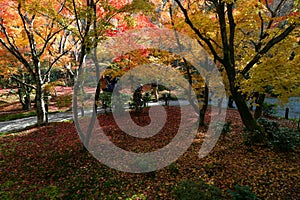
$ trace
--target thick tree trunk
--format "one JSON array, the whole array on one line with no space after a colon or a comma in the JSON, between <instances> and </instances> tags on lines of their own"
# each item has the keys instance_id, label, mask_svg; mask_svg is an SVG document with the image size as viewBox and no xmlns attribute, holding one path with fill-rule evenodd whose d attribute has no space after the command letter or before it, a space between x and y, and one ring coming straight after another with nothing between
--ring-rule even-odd
<instances>
[{"instance_id":1,"label":"thick tree trunk","mask_svg":"<svg viewBox=\"0 0 300 200\"><path fill-rule=\"evenodd\" d=\"M231 92L233 96L234 100L240 114L242 120L244 124L249 131L253 131L257 130L262 133L263 133L262 127L258 124L252 115L244 98L240 92L238 92L236 86Z\"/></svg>"}]
</instances>

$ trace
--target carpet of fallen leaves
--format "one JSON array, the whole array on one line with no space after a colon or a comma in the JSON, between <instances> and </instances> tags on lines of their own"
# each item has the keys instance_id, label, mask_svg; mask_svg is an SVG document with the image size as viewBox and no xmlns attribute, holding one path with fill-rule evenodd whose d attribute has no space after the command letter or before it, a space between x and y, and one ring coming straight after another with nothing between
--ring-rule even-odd
<instances>
[{"instance_id":1,"label":"carpet of fallen leaves","mask_svg":"<svg viewBox=\"0 0 300 200\"><path fill-rule=\"evenodd\" d=\"M0 137L1 150L0 157L1 175L0 198L23 199L31 198L35 199L57 197L63 199L125 199L136 194L143 194L149 199L172 199L172 190L179 185L181 181L188 179L194 180L201 179L222 189L225 196L228 189L234 189L235 184L250 186L252 192L262 199L300 199L300 166L299 149L286 153L277 153L264 146L245 146L244 141L244 136L242 132L242 123L237 110L227 110L227 120L232 120L232 131L226 135L222 135L211 153L202 159L197 156L207 127L200 127L196 138L188 150L173 164L153 173L139 174L121 172L110 168L97 161L93 156L83 149L73 122L52 123L45 127L36 128ZM168 120L158 137L149 138L149 140L130 137L120 131L115 123L111 114L103 114L98 117L99 122L112 141L124 149L137 151L161 148L172 139L177 131L180 116L178 107L167 107ZM146 111L137 117L133 112L132 117L140 125L147 125L150 119ZM210 120L209 112L206 121Z\"/></svg>"}]
</instances>

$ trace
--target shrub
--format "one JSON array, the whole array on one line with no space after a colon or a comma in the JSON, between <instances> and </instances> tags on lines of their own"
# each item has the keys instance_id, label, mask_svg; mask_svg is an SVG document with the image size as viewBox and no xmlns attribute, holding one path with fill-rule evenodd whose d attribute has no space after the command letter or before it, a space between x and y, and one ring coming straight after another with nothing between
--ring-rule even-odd
<instances>
[{"instance_id":1,"label":"shrub","mask_svg":"<svg viewBox=\"0 0 300 200\"><path fill-rule=\"evenodd\" d=\"M267 137L265 138L261 138L261 140L268 143L275 151L284 152L289 151L300 145L300 132L289 128L282 127L281 128L279 123L275 121L263 118L260 118L256 121L263 127ZM259 134L255 132L248 132L246 137L246 141L245 142L250 145L257 142L255 137Z\"/></svg>"},{"instance_id":2,"label":"shrub","mask_svg":"<svg viewBox=\"0 0 300 200\"><path fill-rule=\"evenodd\" d=\"M273 134L278 131L279 131L280 124L278 122L271 120L269 120L265 118L259 118L257 121L258 123L262 125L267 135L267 139L269 140L273 140Z\"/></svg>"},{"instance_id":3,"label":"shrub","mask_svg":"<svg viewBox=\"0 0 300 200\"><path fill-rule=\"evenodd\" d=\"M262 106L262 111L264 116L270 116L276 114L275 107L276 109L276 105L275 104L271 104L264 102Z\"/></svg>"},{"instance_id":4,"label":"shrub","mask_svg":"<svg viewBox=\"0 0 300 200\"><path fill-rule=\"evenodd\" d=\"M148 91L144 94L143 99L145 102L149 102L151 99L151 92Z\"/></svg>"},{"instance_id":5,"label":"shrub","mask_svg":"<svg viewBox=\"0 0 300 200\"><path fill-rule=\"evenodd\" d=\"M39 189L39 194L43 197L47 199L51 199L49 200L55 199L59 199L60 195L60 191L58 187L53 185L49 185L51 186L43 187L40 191Z\"/></svg>"},{"instance_id":6,"label":"shrub","mask_svg":"<svg viewBox=\"0 0 300 200\"><path fill-rule=\"evenodd\" d=\"M102 103L102 107L105 108L110 108L112 103L111 101L112 95L112 93L108 92L104 92L100 94L99 99L100 99Z\"/></svg>"},{"instance_id":7,"label":"shrub","mask_svg":"<svg viewBox=\"0 0 300 200\"><path fill-rule=\"evenodd\" d=\"M273 133L279 130L279 126L280 126L278 122L264 118L261 118L257 119L257 121L262 127L265 133L266 134L261 134L263 133L257 130L255 131L249 131L245 129L244 130L246 134L245 140L245 144L248 145L250 145L258 143L266 143L271 140L272 140L273 136Z\"/></svg>"},{"instance_id":8,"label":"shrub","mask_svg":"<svg viewBox=\"0 0 300 200\"><path fill-rule=\"evenodd\" d=\"M179 173L179 168L177 164L175 163L171 163L169 166L169 170L172 172L170 173L177 174Z\"/></svg>"},{"instance_id":9,"label":"shrub","mask_svg":"<svg viewBox=\"0 0 300 200\"><path fill-rule=\"evenodd\" d=\"M300 132L298 131L294 131L293 129L285 128L279 128L278 130L273 133L273 138L269 142L273 149L276 151L284 152L289 151L300 145Z\"/></svg>"},{"instance_id":10,"label":"shrub","mask_svg":"<svg viewBox=\"0 0 300 200\"><path fill-rule=\"evenodd\" d=\"M256 200L258 199L256 195L251 192L249 186L243 186L235 185L235 190L236 191L228 190L229 195L230 194L232 200Z\"/></svg>"},{"instance_id":11,"label":"shrub","mask_svg":"<svg viewBox=\"0 0 300 200\"><path fill-rule=\"evenodd\" d=\"M266 132L270 132L271 133L279 130L279 128L280 124L278 122L264 118L259 118L257 121L258 123L262 125Z\"/></svg>"},{"instance_id":12,"label":"shrub","mask_svg":"<svg viewBox=\"0 0 300 200\"><path fill-rule=\"evenodd\" d=\"M116 95L112 96L111 101L114 108L114 111L118 113L123 113L125 110L126 104L128 103L128 99L129 100L131 95L129 94L121 94L118 96Z\"/></svg>"},{"instance_id":13,"label":"shrub","mask_svg":"<svg viewBox=\"0 0 300 200\"><path fill-rule=\"evenodd\" d=\"M58 108L66 107L70 107L72 104L72 96L70 93L69 95L65 95L57 97L57 100L56 98Z\"/></svg>"},{"instance_id":14,"label":"shrub","mask_svg":"<svg viewBox=\"0 0 300 200\"><path fill-rule=\"evenodd\" d=\"M232 122L230 120L228 121L224 124L222 131L222 134L226 134L232 131L231 124L232 126Z\"/></svg>"},{"instance_id":15,"label":"shrub","mask_svg":"<svg viewBox=\"0 0 300 200\"><path fill-rule=\"evenodd\" d=\"M266 143L266 139L265 134L264 134L260 131L259 130L251 131L250 131L246 129L244 129L245 137L245 142L244 140L245 145L250 146L254 144Z\"/></svg>"},{"instance_id":16,"label":"shrub","mask_svg":"<svg viewBox=\"0 0 300 200\"><path fill-rule=\"evenodd\" d=\"M216 199L217 200L224 199L224 198L220 189L212 185L207 184L200 180L195 182L191 180L185 180L187 181L182 181L179 186L173 190L173 196L175 199L186 200L200 199L203 200L212 200Z\"/></svg>"}]
</instances>

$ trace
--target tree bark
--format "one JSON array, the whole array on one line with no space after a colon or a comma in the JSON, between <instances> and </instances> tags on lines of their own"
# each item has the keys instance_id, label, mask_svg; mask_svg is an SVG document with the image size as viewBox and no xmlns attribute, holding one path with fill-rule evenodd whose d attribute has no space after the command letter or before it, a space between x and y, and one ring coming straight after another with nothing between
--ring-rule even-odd
<instances>
[{"instance_id":1,"label":"tree bark","mask_svg":"<svg viewBox=\"0 0 300 200\"><path fill-rule=\"evenodd\" d=\"M263 133L263 129L262 128L256 121L252 115L245 100L243 96L240 92L236 91L238 90L235 86L232 90L231 88L231 92L233 95L234 100L240 114L243 123L249 131L254 131L258 130L259 132Z\"/></svg>"},{"instance_id":2,"label":"tree bark","mask_svg":"<svg viewBox=\"0 0 300 200\"><path fill-rule=\"evenodd\" d=\"M36 87L36 104L36 108L37 122L38 126L44 125L46 122L46 111L44 99L44 92L43 85L39 80L38 83Z\"/></svg>"},{"instance_id":3,"label":"tree bark","mask_svg":"<svg viewBox=\"0 0 300 200\"><path fill-rule=\"evenodd\" d=\"M256 102L257 106L256 104L255 114L254 112L254 118L257 119L260 117L261 117L263 108L263 104L265 99L265 94L260 94L259 93L258 98Z\"/></svg>"},{"instance_id":4,"label":"tree bark","mask_svg":"<svg viewBox=\"0 0 300 200\"><path fill-rule=\"evenodd\" d=\"M205 125L205 115L207 110L208 104L208 94L209 92L207 84L205 84L205 88L203 92L203 96L204 100L201 102L203 102L203 106L202 107L200 110L199 121L199 125L201 126Z\"/></svg>"},{"instance_id":5,"label":"tree bark","mask_svg":"<svg viewBox=\"0 0 300 200\"><path fill-rule=\"evenodd\" d=\"M22 86L21 84L18 89L18 92L19 100L22 105L22 110L31 110L31 107L30 92L25 90L28 88Z\"/></svg>"}]
</instances>

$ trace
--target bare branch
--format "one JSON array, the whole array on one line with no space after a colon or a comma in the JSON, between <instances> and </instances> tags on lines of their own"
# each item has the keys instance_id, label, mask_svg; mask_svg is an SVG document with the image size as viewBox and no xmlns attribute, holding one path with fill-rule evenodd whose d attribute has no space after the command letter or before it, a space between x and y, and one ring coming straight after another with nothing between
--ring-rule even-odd
<instances>
[{"instance_id":1,"label":"bare branch","mask_svg":"<svg viewBox=\"0 0 300 200\"><path fill-rule=\"evenodd\" d=\"M36 89L36 87L23 81L20 79L14 76L11 77L11 78L20 83L21 84L22 84L33 89Z\"/></svg>"}]
</instances>

